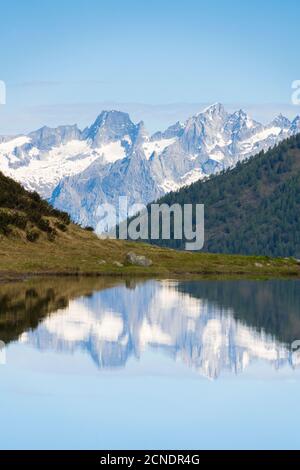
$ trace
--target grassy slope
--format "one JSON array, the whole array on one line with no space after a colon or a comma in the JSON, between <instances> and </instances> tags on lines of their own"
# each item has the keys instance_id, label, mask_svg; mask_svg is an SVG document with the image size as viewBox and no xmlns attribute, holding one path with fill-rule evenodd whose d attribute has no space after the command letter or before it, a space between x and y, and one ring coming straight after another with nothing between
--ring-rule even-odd
<instances>
[{"instance_id":1,"label":"grassy slope","mask_svg":"<svg viewBox=\"0 0 300 470\"><path fill-rule=\"evenodd\" d=\"M269 276L300 275L300 267L293 259L272 259L265 257L253 257L181 252L140 243L115 240L100 240L92 233L70 223L66 232L58 230L54 241L49 241L46 234L41 234L38 240L33 243L27 240L25 234L20 230L15 230L10 236L0 235L0 271L2 278L8 275L19 273L46 273L85 274L160 275L164 276L189 274L193 275L202 274L244 274L258 276L264 275ZM153 261L153 265L148 268L126 265L125 260L128 250L147 256ZM112 264L116 261L124 263L124 267L118 267ZM55 223L50 218L50 224ZM102 264L103 259L106 263Z\"/></svg>"}]
</instances>

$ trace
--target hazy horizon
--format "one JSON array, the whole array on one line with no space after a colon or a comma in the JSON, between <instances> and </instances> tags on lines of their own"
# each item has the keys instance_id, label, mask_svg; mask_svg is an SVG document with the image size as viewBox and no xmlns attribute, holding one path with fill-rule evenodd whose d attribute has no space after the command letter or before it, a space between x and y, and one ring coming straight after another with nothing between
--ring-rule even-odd
<instances>
[{"instance_id":1,"label":"hazy horizon","mask_svg":"<svg viewBox=\"0 0 300 470\"><path fill-rule=\"evenodd\" d=\"M0 107L0 135L12 135L26 133L44 126L53 127L64 125L77 124L79 128L83 129L91 124L103 110L116 110L129 113L131 119L135 122L144 121L147 130L151 133L159 130L163 130L172 124L178 121L183 121L194 114L201 111L207 106L214 103L205 102L201 103L174 103L158 104L154 105L146 103L119 103L111 101L105 102L63 104L43 105L22 108L17 111L7 109L6 105ZM264 124L269 122L280 113L291 119L300 113L300 107L290 104L271 103L267 104L227 103L222 103L227 111L231 112L242 109L250 115L254 119Z\"/></svg>"}]
</instances>

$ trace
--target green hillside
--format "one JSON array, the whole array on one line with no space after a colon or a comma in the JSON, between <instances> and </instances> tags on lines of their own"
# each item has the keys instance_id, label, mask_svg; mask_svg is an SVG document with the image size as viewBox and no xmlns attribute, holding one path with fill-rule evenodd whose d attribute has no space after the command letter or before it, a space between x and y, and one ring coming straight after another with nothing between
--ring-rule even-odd
<instances>
[{"instance_id":1,"label":"green hillside","mask_svg":"<svg viewBox=\"0 0 300 470\"><path fill-rule=\"evenodd\" d=\"M0 171L0 233L7 236L19 233L24 232L28 241L34 242L41 236L46 235L50 241L54 241L55 237L59 231L65 231L70 222L70 218L67 213L56 210L45 201L41 199L37 192L27 192L22 186L10 178L6 177Z\"/></svg>"},{"instance_id":2,"label":"green hillside","mask_svg":"<svg viewBox=\"0 0 300 470\"><path fill-rule=\"evenodd\" d=\"M138 276L142 275L171 277L178 276L210 275L260 276L300 276L300 264L292 259L273 259L265 257L230 256L232 255L182 252L142 243L136 243L124 240L101 240L92 232L72 223L67 214L56 210L34 193L30 193L14 181L0 173L0 281L18 278L34 274L52 275L56 274L73 275L107 275ZM149 266L133 264L127 260L129 252L145 257L153 263Z\"/></svg>"},{"instance_id":3,"label":"green hillside","mask_svg":"<svg viewBox=\"0 0 300 470\"><path fill-rule=\"evenodd\" d=\"M256 255L262 255L300 258L300 134L284 141L274 148L266 152L262 152L245 162L239 164L233 169L224 172L205 181L199 181L176 192L169 193L158 202L167 204L201 203L205 204L205 242L204 251L211 252ZM179 249L183 249L185 240L160 240L153 242L161 245Z\"/></svg>"}]
</instances>

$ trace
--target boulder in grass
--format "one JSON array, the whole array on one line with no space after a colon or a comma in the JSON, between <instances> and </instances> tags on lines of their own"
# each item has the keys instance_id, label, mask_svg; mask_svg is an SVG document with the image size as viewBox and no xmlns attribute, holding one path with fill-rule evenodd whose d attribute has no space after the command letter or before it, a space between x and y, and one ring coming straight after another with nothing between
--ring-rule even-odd
<instances>
[{"instance_id":1,"label":"boulder in grass","mask_svg":"<svg viewBox=\"0 0 300 470\"><path fill-rule=\"evenodd\" d=\"M152 264L152 260L142 255L137 255L136 253L132 252L128 252L126 256L126 259L127 263L134 265L146 267L150 267Z\"/></svg>"},{"instance_id":2,"label":"boulder in grass","mask_svg":"<svg viewBox=\"0 0 300 470\"><path fill-rule=\"evenodd\" d=\"M123 264L118 261L113 261L113 263L111 263L117 267L123 267Z\"/></svg>"}]
</instances>

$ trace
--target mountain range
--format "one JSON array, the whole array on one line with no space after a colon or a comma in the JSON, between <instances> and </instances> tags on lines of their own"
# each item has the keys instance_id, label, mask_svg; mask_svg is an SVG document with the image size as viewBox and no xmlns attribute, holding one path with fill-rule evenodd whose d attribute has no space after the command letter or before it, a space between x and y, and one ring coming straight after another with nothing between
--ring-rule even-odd
<instances>
[{"instance_id":1,"label":"mountain range","mask_svg":"<svg viewBox=\"0 0 300 470\"><path fill-rule=\"evenodd\" d=\"M97 226L99 205L107 203L116 205L120 196L128 196L128 204L139 203L145 204L157 199L169 192L234 166L239 162L261 151L266 150L286 138L296 134L300 131L300 116L291 121L279 114L271 123L264 125L254 120L242 110L229 114L222 104L216 103L188 119L183 123L177 122L164 131L148 135L143 122L133 123L128 114L118 111L103 111L91 126L81 131L76 125L67 125L54 128L44 127L27 135L7 136L0 137L0 171L18 181L27 189L37 192L59 209L68 212L74 221L86 226Z\"/></svg>"}]
</instances>

